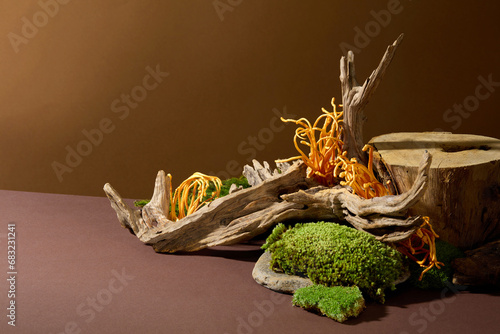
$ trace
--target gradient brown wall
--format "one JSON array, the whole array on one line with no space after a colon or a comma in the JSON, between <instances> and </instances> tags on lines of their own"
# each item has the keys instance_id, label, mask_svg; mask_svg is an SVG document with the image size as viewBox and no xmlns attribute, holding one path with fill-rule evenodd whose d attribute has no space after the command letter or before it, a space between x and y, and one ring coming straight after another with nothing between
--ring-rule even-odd
<instances>
[{"instance_id":1,"label":"gradient brown wall","mask_svg":"<svg viewBox=\"0 0 500 334\"><path fill-rule=\"evenodd\" d=\"M402 131L429 131L437 128L458 133L471 133L499 137L500 85L499 38L500 34L499 5L493 1L308 1L193 0L187 1L118 0L95 1L42 0L38 1L2 1L0 25L0 79L0 189L103 196L102 185L108 181L125 197L142 198L151 196L156 172L161 169L173 174L175 184L196 171L219 174L238 173L251 157L270 161L295 154L292 143L294 127L276 122L277 115L285 114L314 119L321 111L321 107L329 108L332 96L340 103L339 60L346 44L356 48L357 76L362 82L376 66L387 46L402 32L405 37L388 72L366 110L365 141L376 135ZM87 153L80 160L67 161L67 147ZM141 102L127 106L120 98L132 92ZM94 134L94 146L86 147L84 130ZM164 73L156 81L148 76L148 68ZM469 107L461 115L453 111L454 105L465 104ZM68 167L58 178L53 165ZM100 139L93 130L106 131ZM484 88L483 80L495 82Z\"/></svg>"}]
</instances>

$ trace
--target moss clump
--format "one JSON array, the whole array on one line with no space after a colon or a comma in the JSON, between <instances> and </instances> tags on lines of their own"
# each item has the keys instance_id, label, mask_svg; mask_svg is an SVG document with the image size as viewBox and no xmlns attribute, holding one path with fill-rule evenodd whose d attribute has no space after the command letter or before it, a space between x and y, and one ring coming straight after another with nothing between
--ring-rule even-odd
<instances>
[{"instance_id":1,"label":"moss clump","mask_svg":"<svg viewBox=\"0 0 500 334\"><path fill-rule=\"evenodd\" d=\"M307 275L314 283L329 286L358 286L362 292L374 299L383 303L385 296L385 288L394 289L394 281L402 275L406 270L404 258L398 251L381 242L377 241L373 236L346 226L333 223L318 222L299 224L292 228L288 228L278 225L266 241L263 247L272 253L271 269L295 275Z\"/></svg>"},{"instance_id":2,"label":"moss clump","mask_svg":"<svg viewBox=\"0 0 500 334\"><path fill-rule=\"evenodd\" d=\"M314 285L298 289L294 294L292 304L313 312L322 314L339 322L343 322L349 318L358 316L363 310L365 306L365 302L361 292L358 287L346 287L340 286L328 287L321 285Z\"/></svg>"},{"instance_id":3,"label":"moss clump","mask_svg":"<svg viewBox=\"0 0 500 334\"><path fill-rule=\"evenodd\" d=\"M219 197L223 197L229 194L229 190L232 184L234 184L238 187L246 188L250 187L248 181L245 176L241 176L238 178L235 177L228 179L222 181L222 185ZM209 198L211 195L215 190L215 187L212 183L208 188L206 194L206 198Z\"/></svg>"},{"instance_id":4,"label":"moss clump","mask_svg":"<svg viewBox=\"0 0 500 334\"><path fill-rule=\"evenodd\" d=\"M232 184L236 184L237 187L241 187L246 188L250 187L247 179L243 176L237 178L232 178L222 181L222 185L219 197L223 197L229 194L229 190ZM216 191L215 184L211 183L207 190L203 200L210 198L213 192ZM151 200L138 200L133 203L137 207L142 207L146 205Z\"/></svg>"},{"instance_id":5,"label":"moss clump","mask_svg":"<svg viewBox=\"0 0 500 334\"><path fill-rule=\"evenodd\" d=\"M424 274L421 281L418 280L421 273L424 269L412 260L410 263L411 276L408 282L415 287L422 289L442 289L448 286L452 280L453 274L453 269L451 264L454 259L464 257L465 255L460 249L442 240L436 239L436 252L438 260L444 264L440 269L434 267Z\"/></svg>"},{"instance_id":6,"label":"moss clump","mask_svg":"<svg viewBox=\"0 0 500 334\"><path fill-rule=\"evenodd\" d=\"M281 239L285 231L289 229L291 227L288 227L282 223L280 223L275 226L270 235L266 238L266 242L262 247L262 249L267 250L276 242Z\"/></svg>"},{"instance_id":7,"label":"moss clump","mask_svg":"<svg viewBox=\"0 0 500 334\"><path fill-rule=\"evenodd\" d=\"M149 200L137 200L135 201L134 202L134 206L139 207L143 207L151 201Z\"/></svg>"}]
</instances>

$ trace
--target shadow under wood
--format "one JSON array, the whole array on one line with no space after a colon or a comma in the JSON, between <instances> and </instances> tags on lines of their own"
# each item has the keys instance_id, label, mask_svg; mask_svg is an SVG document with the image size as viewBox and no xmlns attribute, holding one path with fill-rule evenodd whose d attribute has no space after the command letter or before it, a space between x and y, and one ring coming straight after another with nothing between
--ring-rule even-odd
<instances>
[{"instance_id":1,"label":"shadow under wood","mask_svg":"<svg viewBox=\"0 0 500 334\"><path fill-rule=\"evenodd\" d=\"M263 242L258 240L248 242L234 245L222 246L218 246L206 248L198 251L188 252L164 253L160 253L165 255L174 256L196 256L217 257L224 258L232 260L257 263L258 258L262 255L263 251L261 248Z\"/></svg>"}]
</instances>

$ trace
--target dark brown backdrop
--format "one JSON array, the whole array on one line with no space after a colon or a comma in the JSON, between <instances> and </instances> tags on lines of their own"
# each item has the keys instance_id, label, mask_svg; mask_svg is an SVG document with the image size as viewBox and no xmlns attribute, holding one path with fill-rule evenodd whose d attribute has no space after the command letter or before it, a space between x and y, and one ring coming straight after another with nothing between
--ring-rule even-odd
<instances>
[{"instance_id":1,"label":"dark brown backdrop","mask_svg":"<svg viewBox=\"0 0 500 334\"><path fill-rule=\"evenodd\" d=\"M355 48L358 78L363 81L376 66L386 47L402 32L406 35L387 74L366 111L365 142L375 135L400 131L429 131L437 128L458 133L471 133L499 137L498 127L500 98L499 5L492 1L280 1L208 0L175 1L129 0L91 1L43 0L39 1L2 2L0 25L0 79L0 189L91 195L103 195L102 186L108 181L125 197L138 198L150 196L157 170L162 169L173 174L175 184L196 171L222 175L237 174L252 157L269 161L294 154L292 140L294 125L283 126L275 119L281 114L314 119L334 96L340 102L339 60L346 47Z\"/></svg>"}]
</instances>

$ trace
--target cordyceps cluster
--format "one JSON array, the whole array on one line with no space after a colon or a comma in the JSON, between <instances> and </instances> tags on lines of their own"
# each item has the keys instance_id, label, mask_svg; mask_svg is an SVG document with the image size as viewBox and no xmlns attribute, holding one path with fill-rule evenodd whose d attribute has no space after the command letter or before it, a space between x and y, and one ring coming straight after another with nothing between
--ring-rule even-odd
<instances>
[{"instance_id":1,"label":"cordyceps cluster","mask_svg":"<svg viewBox=\"0 0 500 334\"><path fill-rule=\"evenodd\" d=\"M339 162L337 163L334 171L334 175L344 179L339 183L344 186L346 185L352 188L354 193L367 199L375 197L379 197L391 194L391 193L383 184L378 181L373 172L373 147L365 144L363 151L369 150L369 158L368 167L367 167L360 163L358 163L356 158L347 159L347 151L342 152L338 157Z\"/></svg>"},{"instance_id":2,"label":"cordyceps cluster","mask_svg":"<svg viewBox=\"0 0 500 334\"><path fill-rule=\"evenodd\" d=\"M419 280L422 280L423 275L433 267L440 268L445 265L437 260L436 251L435 240L438 236L433 229L429 221L429 217L423 217L424 222L421 226L410 238L398 243L397 244L397 249L421 266L425 268L420 275ZM424 257L420 260L415 256L421 256L422 253ZM428 245L428 248L425 246Z\"/></svg>"},{"instance_id":3,"label":"cordyceps cluster","mask_svg":"<svg viewBox=\"0 0 500 334\"><path fill-rule=\"evenodd\" d=\"M301 155L283 160L278 160L278 162L285 162L295 160L301 158L308 167L307 173L307 177L313 178L325 186L333 186L339 183L334 173L337 161L337 157L342 150L343 143L340 138L342 133L342 118L343 112L337 112L333 98L332 100L333 111L329 112L323 108L323 114L316 119L313 125L306 119L302 118L298 120L280 118L284 122L292 122L300 126L296 130L294 138L294 146ZM299 143L309 148L309 154L304 153Z\"/></svg>"},{"instance_id":4,"label":"cordyceps cluster","mask_svg":"<svg viewBox=\"0 0 500 334\"><path fill-rule=\"evenodd\" d=\"M210 176L197 172L182 182L180 186L176 188L175 192L172 195L172 188L170 188L170 192L171 204L169 218L170 220L175 221L195 212L202 206L220 196L220 192L222 185L222 183L220 179L214 176ZM215 191L211 193L211 195L207 196L207 191L210 186L210 183L213 183L215 187ZM172 177L169 173L168 176L171 182Z\"/></svg>"},{"instance_id":5,"label":"cordyceps cluster","mask_svg":"<svg viewBox=\"0 0 500 334\"><path fill-rule=\"evenodd\" d=\"M350 186L354 193L365 198L369 198L383 196L390 194L389 190L377 180L373 172L372 163L372 148L367 145L363 148L364 151L369 150L369 163L367 167L357 162L356 158L348 159L346 151L343 151L343 142L341 139L343 130L342 121L343 111L338 111L335 103L335 99L332 99L333 112L330 112L322 108L323 114L319 116L312 125L307 119L303 118L298 120L288 119L280 119L284 122L292 122L300 126L295 130L294 144L300 155L276 162L286 162L298 159L302 159L308 167L307 172L307 177L313 178L321 184L330 187L338 184ZM305 153L301 146L302 145L309 149L309 154Z\"/></svg>"},{"instance_id":6,"label":"cordyceps cluster","mask_svg":"<svg viewBox=\"0 0 500 334\"><path fill-rule=\"evenodd\" d=\"M338 110L332 98L333 111L329 112L322 107L323 114L319 116L312 125L305 117L298 120L280 118L284 122L292 122L300 126L295 130L294 145L301 155L276 162L285 162L298 159L302 159L307 166L307 177L313 178L321 184L329 187L337 185L348 186L352 189L354 194L368 199L392 194L390 190L377 179L373 171L373 147L366 144L362 151L368 151L369 157L368 167L360 163L354 158L347 158L347 152L342 150L343 144L341 139L343 130L342 123L343 112ZM442 263L437 261L436 253L435 240L438 236L433 230L428 217L424 217L424 224L408 239L395 245L399 251L418 263L422 267L426 268L419 277L420 281L426 272L435 266L439 269ZM301 145L309 149L309 154L305 153ZM416 256L421 256L423 253L423 259L419 260Z\"/></svg>"}]
</instances>

